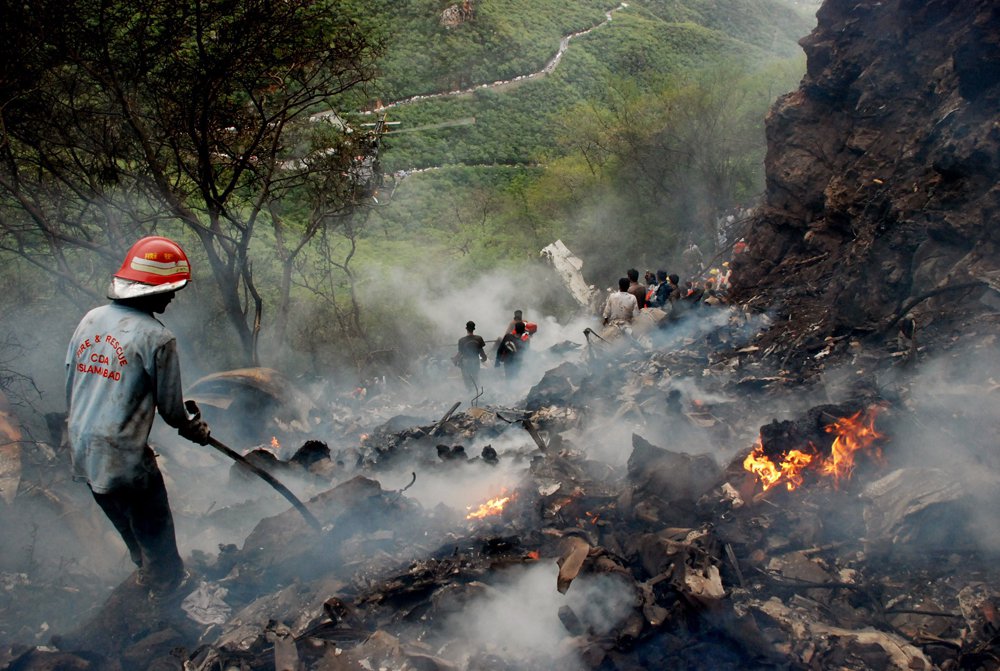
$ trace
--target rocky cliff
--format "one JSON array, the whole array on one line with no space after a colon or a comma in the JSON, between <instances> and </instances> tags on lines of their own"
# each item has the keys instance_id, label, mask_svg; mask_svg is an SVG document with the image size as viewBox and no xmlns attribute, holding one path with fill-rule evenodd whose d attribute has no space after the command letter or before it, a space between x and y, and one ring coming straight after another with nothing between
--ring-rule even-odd
<instances>
[{"instance_id":1,"label":"rocky cliff","mask_svg":"<svg viewBox=\"0 0 1000 671\"><path fill-rule=\"evenodd\" d=\"M989 285L1000 272L1000 230L994 224L1000 204L1000 5L994 0L827 0L819 10L817 28L800 42L807 55L807 72L798 89L776 102L767 119L767 191L749 234L750 249L733 264L737 299L756 308L777 310L781 327L772 331L804 352L827 336L883 328L908 307L920 326L937 328L981 311L994 294ZM933 300L915 300L935 291Z\"/></svg>"}]
</instances>

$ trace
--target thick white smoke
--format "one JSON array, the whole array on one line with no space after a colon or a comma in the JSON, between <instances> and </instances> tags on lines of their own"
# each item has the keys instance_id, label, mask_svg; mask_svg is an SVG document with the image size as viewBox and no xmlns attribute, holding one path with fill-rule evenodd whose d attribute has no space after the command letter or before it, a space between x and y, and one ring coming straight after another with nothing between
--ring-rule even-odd
<instances>
[{"instance_id":1,"label":"thick white smoke","mask_svg":"<svg viewBox=\"0 0 1000 671\"><path fill-rule=\"evenodd\" d=\"M575 580L566 595L559 594L555 588L558 569L554 563L539 563L521 570L510 570L504 578L492 584L483 598L472 601L446 625L448 637L461 642L468 654L483 653L495 655L512 665L524 664L524 668L537 668L541 660L560 660L560 668L572 669L575 655L570 644L570 635L558 617L560 608L569 607L583 626L598 635L607 633L626 617L636 600L633 588L622 579L609 574L580 576ZM587 668L578 658L576 668Z\"/></svg>"}]
</instances>

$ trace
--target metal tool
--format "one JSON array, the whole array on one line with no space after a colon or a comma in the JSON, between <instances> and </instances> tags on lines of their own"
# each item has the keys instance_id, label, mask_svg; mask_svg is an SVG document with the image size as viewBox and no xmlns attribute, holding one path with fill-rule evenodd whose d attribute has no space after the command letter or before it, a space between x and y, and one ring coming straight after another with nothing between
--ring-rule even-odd
<instances>
[{"instance_id":1,"label":"metal tool","mask_svg":"<svg viewBox=\"0 0 1000 671\"><path fill-rule=\"evenodd\" d=\"M215 438L210 436L207 443L242 466L251 471L269 484L293 505L300 513L309 525L318 531L322 531L322 526L318 520L290 490L269 473L253 464L244 457Z\"/></svg>"}]
</instances>

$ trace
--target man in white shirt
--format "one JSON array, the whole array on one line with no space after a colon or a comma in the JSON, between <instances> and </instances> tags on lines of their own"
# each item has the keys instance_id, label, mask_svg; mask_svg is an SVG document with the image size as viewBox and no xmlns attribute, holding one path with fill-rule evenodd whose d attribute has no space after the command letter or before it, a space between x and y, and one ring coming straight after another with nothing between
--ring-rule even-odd
<instances>
[{"instance_id":1,"label":"man in white shirt","mask_svg":"<svg viewBox=\"0 0 1000 671\"><path fill-rule=\"evenodd\" d=\"M622 325L630 323L638 313L638 305L636 297L629 292L630 281L627 277L618 279L619 291L608 296L603 312L603 325L611 324Z\"/></svg>"}]
</instances>

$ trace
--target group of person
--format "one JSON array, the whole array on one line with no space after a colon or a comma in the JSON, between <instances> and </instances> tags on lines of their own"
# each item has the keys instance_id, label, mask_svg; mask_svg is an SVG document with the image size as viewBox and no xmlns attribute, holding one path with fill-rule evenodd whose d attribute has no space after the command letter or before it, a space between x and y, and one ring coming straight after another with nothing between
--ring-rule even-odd
<instances>
[{"instance_id":1,"label":"group of person","mask_svg":"<svg viewBox=\"0 0 1000 671\"><path fill-rule=\"evenodd\" d=\"M621 325L629 323L645 308L668 309L673 316L681 314L686 308L703 305L719 305L727 302L728 280L729 276L728 263L724 263L722 272L713 268L706 279L692 279L681 284L678 274L668 274L665 270L647 271L643 277L645 283L639 282L639 271L634 268L629 269L624 277L618 279L618 291L611 293L606 300L602 315L604 325Z\"/></svg>"},{"instance_id":2,"label":"group of person","mask_svg":"<svg viewBox=\"0 0 1000 671\"><path fill-rule=\"evenodd\" d=\"M518 376L522 363L529 348L531 338L537 329L537 325L523 319L523 310L515 310L512 318L502 336L495 341L494 360L496 367L503 367L507 379L513 379ZM480 336L475 334L476 326L475 322L469 320L466 324L466 335L458 340L458 351L453 360L460 367L466 388L477 393L480 389L479 378L481 365L487 362L486 341Z\"/></svg>"}]
</instances>

